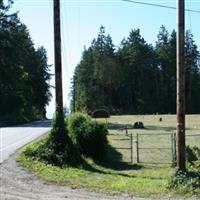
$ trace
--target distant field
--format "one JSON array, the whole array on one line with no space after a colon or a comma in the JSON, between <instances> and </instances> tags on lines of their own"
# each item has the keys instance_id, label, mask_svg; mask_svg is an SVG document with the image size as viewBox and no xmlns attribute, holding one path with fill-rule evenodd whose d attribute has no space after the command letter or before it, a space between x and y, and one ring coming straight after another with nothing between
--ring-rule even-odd
<instances>
[{"instance_id":1,"label":"distant field","mask_svg":"<svg viewBox=\"0 0 200 200\"><path fill-rule=\"evenodd\" d=\"M120 115L122 116L119 115L115 116L111 116L108 120L109 123L119 124L126 125L124 124L133 125L133 123L137 121L141 121L143 122L146 129L140 130L133 130L133 132L137 132L138 133L143 132L141 133L148 132L155 132L153 133L160 132L164 132L168 133L176 130L176 116L174 115ZM187 115L186 118L186 133L188 134L198 132L200 133L200 115ZM162 122L159 122L159 118L162 118ZM105 119L100 119L103 120Z\"/></svg>"},{"instance_id":2,"label":"distant field","mask_svg":"<svg viewBox=\"0 0 200 200\"><path fill-rule=\"evenodd\" d=\"M111 146L116 149L119 154L114 155L114 152L110 157L110 159L119 160L129 162L131 161L131 149L129 149L131 146L130 137L126 135L125 127L128 127L128 135L133 134L133 147L132 151L133 155L133 160L134 164L137 161L136 156L136 135L139 134L139 161L143 163L172 163L172 134L176 132L176 115L123 115L121 116L111 116L107 121L109 130L109 134L108 138ZM186 144L192 146L198 146L200 149L200 115L186 115ZM144 129L133 129L133 124L138 121L142 121L144 125ZM160 123L159 118L163 118ZM100 119L100 121L105 121L105 119Z\"/></svg>"}]
</instances>

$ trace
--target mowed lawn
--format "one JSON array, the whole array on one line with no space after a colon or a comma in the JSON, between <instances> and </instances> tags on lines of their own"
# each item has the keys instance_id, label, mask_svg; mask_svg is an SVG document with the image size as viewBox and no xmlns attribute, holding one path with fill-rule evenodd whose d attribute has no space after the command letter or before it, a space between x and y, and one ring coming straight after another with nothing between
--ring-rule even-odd
<instances>
[{"instance_id":1,"label":"mowed lawn","mask_svg":"<svg viewBox=\"0 0 200 200\"><path fill-rule=\"evenodd\" d=\"M109 139L108 156L107 161L103 163L94 163L91 159L86 159L86 164L78 168L67 167L62 169L58 167L45 164L36 160L26 159L23 150L18 159L23 166L35 173L44 180L58 184L65 185L74 188L85 188L92 191L102 192L112 194L127 193L131 195L148 196L163 196L175 193L165 189L171 173L174 170L170 164L160 165L155 164L151 165L143 163L136 164L135 149L133 148L133 163L130 163L130 149L117 149L114 147L129 148L130 146L130 137L126 136L126 132L123 128L125 124L129 127L128 134L133 134L133 147L135 147L135 143L134 142L136 134L151 134L146 138L142 139L141 147L170 147L171 133L175 132L176 126L176 115L129 115L125 116L112 116L107 120L109 129L108 141ZM200 134L200 115L188 115L186 118L186 122L187 134L197 135ZM140 159L144 161L150 159L155 161L171 159L171 151L167 151L165 156L162 155L160 150L156 153L149 150L141 152ZM145 129L132 129L132 124L137 121L143 121ZM200 135L198 136L191 136L190 141L190 145L200 145ZM105 119L97 119L101 121L105 121ZM159 136L160 132L165 136ZM159 118L163 118L160 123ZM29 147L34 146L32 143Z\"/></svg>"},{"instance_id":2,"label":"mowed lawn","mask_svg":"<svg viewBox=\"0 0 200 200\"><path fill-rule=\"evenodd\" d=\"M100 121L106 121L109 123L115 124L132 126L135 122L140 121L144 123L144 125L145 129L140 130L136 129L130 131L133 133L168 133L175 132L176 128L176 115L118 115L116 116L112 116L106 120L104 119L100 119ZM200 133L200 115L186 115L186 134ZM159 119L161 118L163 119L160 123Z\"/></svg>"},{"instance_id":3,"label":"mowed lawn","mask_svg":"<svg viewBox=\"0 0 200 200\"><path fill-rule=\"evenodd\" d=\"M122 161L131 162L131 149L127 149L131 147L130 138L131 133L133 137L132 150L133 162L137 162L137 158L136 136L138 133L139 162L148 164L152 163L156 164L163 163L169 164L172 163L172 147L173 133L175 137L176 129L176 124L177 124L175 115L124 115L120 116L112 116L108 119L99 119L97 120L108 122L109 134L108 138L110 143L120 154ZM195 146L200 147L200 115L186 115L186 145ZM134 129L133 124L139 121L144 123L144 129ZM113 156L114 160L118 159L117 155L115 159ZM126 133L125 127L128 128ZM128 133L128 136L125 134Z\"/></svg>"}]
</instances>

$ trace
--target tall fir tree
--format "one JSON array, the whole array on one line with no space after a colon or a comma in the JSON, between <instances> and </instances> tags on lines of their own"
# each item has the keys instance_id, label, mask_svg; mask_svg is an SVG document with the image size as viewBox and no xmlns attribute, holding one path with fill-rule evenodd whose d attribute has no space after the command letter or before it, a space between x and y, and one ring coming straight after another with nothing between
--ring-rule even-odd
<instances>
[{"instance_id":1,"label":"tall fir tree","mask_svg":"<svg viewBox=\"0 0 200 200\"><path fill-rule=\"evenodd\" d=\"M114 114L129 114L176 113L176 33L174 30L170 33L161 25L155 47L147 43L140 33L139 29L131 31L127 39L123 39L118 49L113 45L111 35L105 35L105 28L100 26L100 31L96 39L94 39L90 47L84 50L82 58L79 64L76 68L73 79L72 96L72 104L76 111L84 111L91 113L96 109L104 107ZM187 113L200 113L200 97L199 93L200 89L200 58L198 49L194 41L191 33L186 31L185 54L186 84Z\"/></svg>"}]
</instances>

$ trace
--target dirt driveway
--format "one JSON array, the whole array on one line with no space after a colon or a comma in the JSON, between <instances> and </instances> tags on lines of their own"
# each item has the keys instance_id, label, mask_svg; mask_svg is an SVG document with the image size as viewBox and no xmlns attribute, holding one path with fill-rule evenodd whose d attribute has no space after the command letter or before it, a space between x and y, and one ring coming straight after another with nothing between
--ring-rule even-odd
<instances>
[{"instance_id":1,"label":"dirt driveway","mask_svg":"<svg viewBox=\"0 0 200 200\"><path fill-rule=\"evenodd\" d=\"M75 200L81 199L86 200L128 200L132 199L133 200L147 200L147 199L136 197L130 196L126 194L121 196L107 196L103 194L95 193L80 189L72 189L62 186L54 185L43 182L34 175L28 172L22 168L18 166L16 162L16 158L17 154L13 154L8 160L4 161L0 166L0 200L68 200L66 199ZM159 199L166 200L174 200L175 198L172 197L159 198ZM176 198L175 200L180 200L184 198ZM195 198L190 198L190 200L198 200Z\"/></svg>"}]
</instances>

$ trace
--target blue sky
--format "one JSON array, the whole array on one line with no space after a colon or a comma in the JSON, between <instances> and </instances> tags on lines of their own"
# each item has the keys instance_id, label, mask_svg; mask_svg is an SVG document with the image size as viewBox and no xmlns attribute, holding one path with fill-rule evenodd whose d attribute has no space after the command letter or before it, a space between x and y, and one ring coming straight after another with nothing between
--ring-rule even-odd
<instances>
[{"instance_id":1,"label":"blue sky","mask_svg":"<svg viewBox=\"0 0 200 200\"><path fill-rule=\"evenodd\" d=\"M118 0L61 0L62 51L63 69L63 88L64 104L69 105L70 79L72 76L75 67L80 60L82 52L84 46L88 47L91 43L92 39L96 37L99 31L99 27L102 25L106 27L106 32L110 34L115 45L118 45L124 37L127 37L131 29L140 28L141 34L148 43L155 44L158 32L161 25L165 26L170 33L172 29L176 29L176 10L172 10L163 8L135 4ZM43 46L46 48L49 60L48 59L49 64L52 64L51 70L54 71L53 32L53 0L15 0L12 10L15 11L19 11L19 16L22 22L24 22L28 28L32 39L36 47ZM185 12L186 24L186 29L190 29L193 33L196 43L200 48L200 30L199 25L200 17L200 13ZM156 0L152 1L148 0L142 0L141 2L155 3L170 6L176 6L176 0ZM189 0L185 2L187 10L188 9L200 10L200 0ZM47 116L50 117L54 111L54 97L47 108ZM54 80L52 79L52 84L54 84Z\"/></svg>"}]
</instances>

